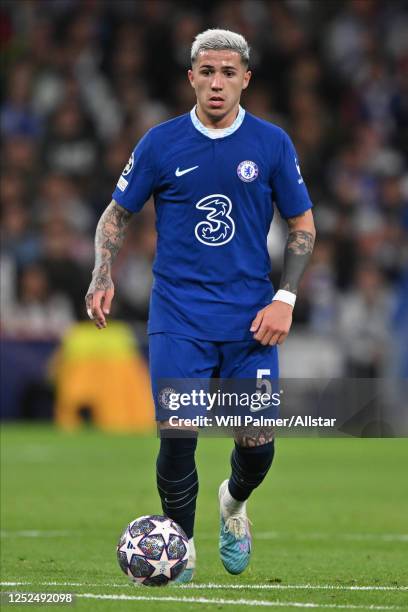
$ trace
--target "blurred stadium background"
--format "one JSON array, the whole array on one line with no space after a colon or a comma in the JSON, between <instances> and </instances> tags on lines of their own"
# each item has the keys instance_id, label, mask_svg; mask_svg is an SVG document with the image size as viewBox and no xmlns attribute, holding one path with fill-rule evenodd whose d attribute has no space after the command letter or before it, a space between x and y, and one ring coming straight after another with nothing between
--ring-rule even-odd
<instances>
[{"instance_id":1,"label":"blurred stadium background","mask_svg":"<svg viewBox=\"0 0 408 612\"><path fill-rule=\"evenodd\" d=\"M151 266L155 250L154 210L151 202L135 219L114 269L116 293L112 319L108 329L98 333L86 319L84 298L93 264L93 235L98 218L111 199L111 193L136 141L152 126L191 109L195 98L186 78L191 42L197 33L209 27L223 27L244 33L252 48L253 80L241 103L248 111L284 127L294 140L315 209L318 238L312 262L303 281L292 334L281 351L282 375L308 377L384 377L395 380L408 377L408 146L408 8L404 0L222 0L214 1L126 0L3 0L1 7L2 91L0 118L2 141L1 197L1 282L2 416L3 420L51 418L57 405L57 417L64 426L74 426L98 405L97 423L108 429L145 428L151 423L145 327L151 283ZM276 218L269 239L274 284L279 281L286 228ZM135 397L143 407L134 417Z\"/></svg>"}]
</instances>

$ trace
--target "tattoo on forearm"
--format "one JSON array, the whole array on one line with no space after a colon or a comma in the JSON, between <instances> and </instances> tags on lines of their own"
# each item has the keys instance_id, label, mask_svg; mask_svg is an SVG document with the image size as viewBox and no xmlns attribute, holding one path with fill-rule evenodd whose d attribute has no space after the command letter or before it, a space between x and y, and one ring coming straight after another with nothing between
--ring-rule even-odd
<instances>
[{"instance_id":1,"label":"tattoo on forearm","mask_svg":"<svg viewBox=\"0 0 408 612\"><path fill-rule=\"evenodd\" d=\"M296 294L299 282L308 263L313 250L315 236L314 233L302 230L291 230L291 223L289 219L289 234L285 249L283 270L280 284L280 288Z\"/></svg>"},{"instance_id":2,"label":"tattoo on forearm","mask_svg":"<svg viewBox=\"0 0 408 612\"><path fill-rule=\"evenodd\" d=\"M303 255L308 254L312 252L314 242L314 238L312 234L308 232L299 230L290 233L288 238L287 245L288 250L296 255Z\"/></svg>"},{"instance_id":3,"label":"tattoo on forearm","mask_svg":"<svg viewBox=\"0 0 408 612\"><path fill-rule=\"evenodd\" d=\"M112 282L110 274L113 261L123 243L126 229L133 214L112 201L101 216L97 226L95 238L95 265L93 273L93 278L94 290L106 290L112 286Z\"/></svg>"}]
</instances>

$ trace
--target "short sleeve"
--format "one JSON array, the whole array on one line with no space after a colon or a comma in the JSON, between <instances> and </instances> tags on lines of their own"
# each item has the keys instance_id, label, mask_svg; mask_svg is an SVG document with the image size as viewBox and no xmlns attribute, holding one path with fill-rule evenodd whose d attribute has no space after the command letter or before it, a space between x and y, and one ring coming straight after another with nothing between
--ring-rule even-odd
<instances>
[{"instance_id":1,"label":"short sleeve","mask_svg":"<svg viewBox=\"0 0 408 612\"><path fill-rule=\"evenodd\" d=\"M156 170L152 148L151 133L147 132L134 149L118 181L112 197L116 201L122 206L132 212L136 212L140 211L153 192L155 187Z\"/></svg>"},{"instance_id":2,"label":"short sleeve","mask_svg":"<svg viewBox=\"0 0 408 612\"><path fill-rule=\"evenodd\" d=\"M282 131L283 138L279 163L278 168L272 176L271 180L271 184L273 191L273 196L280 214L284 218L288 218L296 216L309 209L312 208L312 203L302 177L296 151L288 135Z\"/></svg>"}]
</instances>

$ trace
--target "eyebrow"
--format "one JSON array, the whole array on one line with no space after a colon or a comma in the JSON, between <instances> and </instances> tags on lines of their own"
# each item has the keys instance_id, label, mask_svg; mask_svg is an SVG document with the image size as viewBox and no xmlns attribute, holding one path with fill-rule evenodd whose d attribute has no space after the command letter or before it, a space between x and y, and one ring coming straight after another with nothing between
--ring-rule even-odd
<instances>
[{"instance_id":1,"label":"eyebrow","mask_svg":"<svg viewBox=\"0 0 408 612\"><path fill-rule=\"evenodd\" d=\"M238 69L234 66L223 66L220 68L225 69L232 70L236 70ZM214 68L214 65L206 64L204 65L202 65L199 67L200 69L205 68Z\"/></svg>"}]
</instances>

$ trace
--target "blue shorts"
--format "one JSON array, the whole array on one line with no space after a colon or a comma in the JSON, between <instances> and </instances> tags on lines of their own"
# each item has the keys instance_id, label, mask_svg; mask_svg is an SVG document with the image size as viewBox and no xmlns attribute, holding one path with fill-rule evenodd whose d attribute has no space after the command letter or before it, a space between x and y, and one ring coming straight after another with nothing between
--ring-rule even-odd
<instances>
[{"instance_id":1,"label":"blue shorts","mask_svg":"<svg viewBox=\"0 0 408 612\"><path fill-rule=\"evenodd\" d=\"M278 350L276 346L264 346L255 340L220 342L208 341L166 332L151 334L149 338L149 360L152 389L155 406L156 420L160 421L169 419L169 413L163 400L163 390L173 388L171 380L196 379L204 380L217 379L258 379L265 377L277 380L279 376L278 361Z\"/></svg>"}]
</instances>

